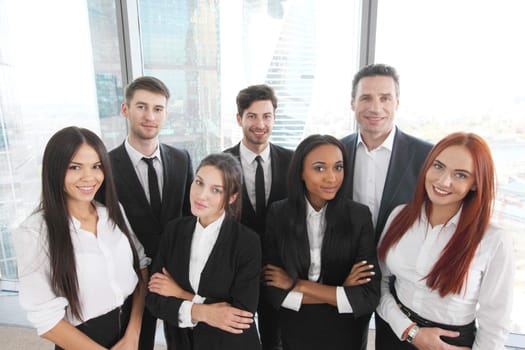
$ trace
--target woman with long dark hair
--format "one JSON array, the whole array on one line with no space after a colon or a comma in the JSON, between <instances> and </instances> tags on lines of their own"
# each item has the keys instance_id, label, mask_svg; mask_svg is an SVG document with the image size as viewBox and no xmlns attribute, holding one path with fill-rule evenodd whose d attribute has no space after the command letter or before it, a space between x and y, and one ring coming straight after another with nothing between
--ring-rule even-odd
<instances>
[{"instance_id":1,"label":"woman with long dark hair","mask_svg":"<svg viewBox=\"0 0 525 350\"><path fill-rule=\"evenodd\" d=\"M229 153L211 154L201 161L190 189L190 203L193 216L176 219L169 223L159 245L159 251L153 266L146 303L152 314L165 321L169 350L250 350L261 349L253 317L258 305L261 250L259 239L256 233L239 223L241 205L242 173L238 160Z\"/></svg>"},{"instance_id":2,"label":"woman with long dark hair","mask_svg":"<svg viewBox=\"0 0 525 350\"><path fill-rule=\"evenodd\" d=\"M288 198L273 204L269 210L263 247L265 263L263 274L271 302L279 311L283 348L287 350L329 349L365 349L368 330L368 321L379 300L380 273L376 263L376 253L371 215L368 208L347 198L347 177L349 166L344 146L334 137L326 135L312 135L303 140L298 146L292 159L288 176Z\"/></svg>"},{"instance_id":3,"label":"woman with long dark hair","mask_svg":"<svg viewBox=\"0 0 525 350\"><path fill-rule=\"evenodd\" d=\"M376 314L376 349L447 349L503 349L510 322L513 284L513 249L510 235L490 223L495 195L495 179L494 166L489 147L484 140L475 134L458 132L449 135L436 144L428 156L421 171L414 196L412 201L395 209L390 216L378 248L378 255L383 275L381 287L381 300Z\"/></svg>"},{"instance_id":4,"label":"woman with long dark hair","mask_svg":"<svg viewBox=\"0 0 525 350\"><path fill-rule=\"evenodd\" d=\"M21 305L27 312L28 318L37 329L38 334L56 344L56 349L137 349L144 303L145 287L142 282L149 259L144 256L143 249L130 230L117 198L107 152L100 138L89 130L76 127L67 127L54 134L45 148L42 165L42 197L40 205L35 212L24 221L13 236L17 256ZM97 194L102 197L100 202L94 199Z\"/></svg>"}]
</instances>

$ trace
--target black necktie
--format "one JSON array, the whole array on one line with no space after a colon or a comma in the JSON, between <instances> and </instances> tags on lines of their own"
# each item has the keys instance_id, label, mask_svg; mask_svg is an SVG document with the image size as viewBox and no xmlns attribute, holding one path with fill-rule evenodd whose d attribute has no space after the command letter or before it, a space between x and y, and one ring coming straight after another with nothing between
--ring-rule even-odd
<instances>
[{"instance_id":1,"label":"black necktie","mask_svg":"<svg viewBox=\"0 0 525 350\"><path fill-rule=\"evenodd\" d=\"M148 167L148 181L150 197L150 204L153 212L159 220L160 219L161 209L161 201L158 181L157 174L153 165L153 160L157 157L149 158L143 157L142 159L147 163Z\"/></svg>"},{"instance_id":2,"label":"black necktie","mask_svg":"<svg viewBox=\"0 0 525 350\"><path fill-rule=\"evenodd\" d=\"M259 154L255 159L257 162L257 166L255 175L255 179L256 209L255 207L257 216L260 220L264 220L264 216L266 204L265 193L264 177L264 173L261 162L263 160Z\"/></svg>"}]
</instances>

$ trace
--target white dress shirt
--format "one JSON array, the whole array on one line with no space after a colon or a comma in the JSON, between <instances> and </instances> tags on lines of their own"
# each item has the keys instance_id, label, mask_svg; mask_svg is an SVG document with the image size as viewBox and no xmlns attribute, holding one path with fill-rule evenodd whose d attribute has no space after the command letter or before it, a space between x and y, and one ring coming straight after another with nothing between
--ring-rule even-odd
<instances>
[{"instance_id":1,"label":"white dress shirt","mask_svg":"<svg viewBox=\"0 0 525 350\"><path fill-rule=\"evenodd\" d=\"M259 155L249 150L241 141L239 149L241 164L243 171L243 175L246 189L251 203L254 209L256 204L255 185L255 176L257 165L256 157L260 155L262 159L261 164L264 173L265 193L265 199L267 203L270 193L272 180L271 165L270 148L269 144Z\"/></svg>"},{"instance_id":2,"label":"white dress shirt","mask_svg":"<svg viewBox=\"0 0 525 350\"><path fill-rule=\"evenodd\" d=\"M80 222L71 216L70 231L75 256L80 304L83 320L76 319L69 312L67 299L54 293L51 286L50 276L51 272L47 230L42 210L27 218L13 234L13 242L16 250L19 276L20 304L27 313L27 317L41 335L52 329L62 318L75 326L81 323L104 314L122 305L126 298L133 293L138 280L133 267L133 256L128 239L108 217L107 209L101 204L95 202L98 218L96 235L80 228ZM132 239L137 251L141 268L145 268L151 261L144 254L144 249L130 229Z\"/></svg>"},{"instance_id":3,"label":"white dress shirt","mask_svg":"<svg viewBox=\"0 0 525 350\"><path fill-rule=\"evenodd\" d=\"M486 231L476 251L468 273L467 282L460 294L451 294L441 297L437 291L429 289L424 278L431 270L455 231L461 214L461 210L444 225L430 226L423 208L421 220L417 220L396 245L389 249L384 262L379 262L382 273L381 298L376 312L389 323L394 332L400 339L404 331L412 322L401 312L388 288L388 280L391 275L396 275L395 288L399 299L404 305L428 320L448 325L465 325L476 319L479 327L476 336L473 350L486 350L503 349L505 339L509 329L512 304L514 266L512 240L510 234L491 225ZM403 205L394 209L387 222L384 232L386 232L393 218L400 212Z\"/></svg>"},{"instance_id":4,"label":"white dress shirt","mask_svg":"<svg viewBox=\"0 0 525 350\"><path fill-rule=\"evenodd\" d=\"M189 266L189 281L191 286L195 292L195 298L191 301L183 301L179 310L179 327L194 327L198 324L191 319L191 308L194 303L203 304L206 297L202 297L197 294L199 287L201 275L204 268L218 237L225 216L224 212L218 219L204 228L197 219L197 221L192 239Z\"/></svg>"},{"instance_id":5,"label":"white dress shirt","mask_svg":"<svg viewBox=\"0 0 525 350\"><path fill-rule=\"evenodd\" d=\"M381 203L382 196L390 162L396 130L395 126L383 143L378 147L369 152L359 132L356 148L356 155L354 169L353 200L354 200L369 207L372 215L372 220L374 227L376 226Z\"/></svg>"},{"instance_id":6,"label":"white dress shirt","mask_svg":"<svg viewBox=\"0 0 525 350\"><path fill-rule=\"evenodd\" d=\"M316 282L319 280L321 272L321 258L322 246L326 224L326 220L325 216L326 210L326 204L320 211L316 211L306 198L307 224L307 229L310 251L310 265L308 273L308 280ZM282 302L281 306L295 311L299 311L302 304L303 292L290 291ZM337 286L336 291L337 305L339 313L352 313L353 311L345 292L343 286Z\"/></svg>"},{"instance_id":7,"label":"white dress shirt","mask_svg":"<svg viewBox=\"0 0 525 350\"><path fill-rule=\"evenodd\" d=\"M163 178L163 170L162 163L159 145L153 154L149 155L145 155L137 150L129 143L126 137L125 144L125 148L127 152L147 199L150 201L149 185L148 178L148 166L146 162L141 158L153 158L153 166L156 172L158 181L160 195L162 200Z\"/></svg>"}]
</instances>

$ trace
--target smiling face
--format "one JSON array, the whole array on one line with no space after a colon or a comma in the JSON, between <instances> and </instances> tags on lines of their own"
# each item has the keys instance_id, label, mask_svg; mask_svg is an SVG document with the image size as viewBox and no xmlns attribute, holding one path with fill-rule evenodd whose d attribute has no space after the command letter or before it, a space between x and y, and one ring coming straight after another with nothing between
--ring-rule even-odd
<instances>
[{"instance_id":1,"label":"smiling face","mask_svg":"<svg viewBox=\"0 0 525 350\"><path fill-rule=\"evenodd\" d=\"M357 84L356 95L351 104L356 120L359 125L360 132L368 147L373 149L378 146L386 139L393 127L395 114L399 104L399 99L397 95L395 83L393 78L389 76L369 76L361 79ZM368 144L369 140L375 140L373 147Z\"/></svg>"},{"instance_id":2,"label":"smiling face","mask_svg":"<svg viewBox=\"0 0 525 350\"><path fill-rule=\"evenodd\" d=\"M425 189L432 205L431 212L432 216L446 217L450 218L457 212L467 194L472 190L476 190L473 159L471 153L465 146L459 145L455 145L444 149L436 158L425 174Z\"/></svg>"},{"instance_id":3,"label":"smiling face","mask_svg":"<svg viewBox=\"0 0 525 350\"><path fill-rule=\"evenodd\" d=\"M249 149L256 153L260 153L268 144L272 131L273 126L275 119L274 112L274 108L271 100L256 100L248 108L244 110L242 116L237 115L237 119L238 125L243 129L243 144Z\"/></svg>"},{"instance_id":4,"label":"smiling face","mask_svg":"<svg viewBox=\"0 0 525 350\"><path fill-rule=\"evenodd\" d=\"M99 156L94 148L84 143L78 149L71 160L65 175L64 184L64 189L68 203L68 206L85 203L89 203L93 200L96 193L104 181L104 174Z\"/></svg>"},{"instance_id":5,"label":"smiling face","mask_svg":"<svg viewBox=\"0 0 525 350\"><path fill-rule=\"evenodd\" d=\"M167 99L163 94L151 92L147 90L141 89L135 91L132 98L129 102L121 104L121 114L128 119L129 127L129 136L131 140L138 140L138 141L155 139L158 135L167 115Z\"/></svg>"},{"instance_id":6,"label":"smiling face","mask_svg":"<svg viewBox=\"0 0 525 350\"><path fill-rule=\"evenodd\" d=\"M307 197L310 203L316 210L320 210L328 201L334 199L343 182L344 172L343 156L341 151L336 145L328 144L324 144L315 148L307 154L303 162L303 171L302 176L307 192Z\"/></svg>"},{"instance_id":7,"label":"smiling face","mask_svg":"<svg viewBox=\"0 0 525 350\"><path fill-rule=\"evenodd\" d=\"M205 165L200 168L197 173L190 189L190 197L191 211L194 216L198 217L201 225L205 227L219 218L225 211L224 205L225 201L224 177L221 171L215 167L210 165ZM235 199L237 195L233 195L229 200L231 204Z\"/></svg>"}]
</instances>

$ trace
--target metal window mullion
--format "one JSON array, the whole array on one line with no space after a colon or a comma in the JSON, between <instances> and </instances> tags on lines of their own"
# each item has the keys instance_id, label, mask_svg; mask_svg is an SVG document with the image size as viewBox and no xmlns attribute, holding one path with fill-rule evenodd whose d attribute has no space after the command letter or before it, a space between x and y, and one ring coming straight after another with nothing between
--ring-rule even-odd
<instances>
[{"instance_id":1,"label":"metal window mullion","mask_svg":"<svg viewBox=\"0 0 525 350\"><path fill-rule=\"evenodd\" d=\"M369 64L374 63L375 57L376 32L377 24L377 13L379 0L362 0L361 27L361 33L359 53L359 68Z\"/></svg>"},{"instance_id":2,"label":"metal window mullion","mask_svg":"<svg viewBox=\"0 0 525 350\"><path fill-rule=\"evenodd\" d=\"M140 32L139 9L138 0L116 0L117 17L119 40L119 48L121 60L122 82L124 87L134 79L143 75L143 59Z\"/></svg>"}]
</instances>

